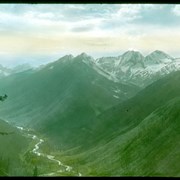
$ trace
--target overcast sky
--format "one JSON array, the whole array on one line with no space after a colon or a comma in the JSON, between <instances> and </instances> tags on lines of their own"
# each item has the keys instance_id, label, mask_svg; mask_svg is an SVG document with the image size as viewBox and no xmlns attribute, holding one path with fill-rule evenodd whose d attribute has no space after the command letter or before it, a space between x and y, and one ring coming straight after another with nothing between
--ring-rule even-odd
<instances>
[{"instance_id":1,"label":"overcast sky","mask_svg":"<svg viewBox=\"0 0 180 180\"><path fill-rule=\"evenodd\" d=\"M180 5L166 4L81 4L0 4L0 64L14 66L26 62L36 65L50 61L53 61L64 55L69 54L76 55L84 52L95 57L119 55L126 51L131 49L140 51L144 56L157 49L165 52L175 57L180 57Z\"/></svg>"}]
</instances>

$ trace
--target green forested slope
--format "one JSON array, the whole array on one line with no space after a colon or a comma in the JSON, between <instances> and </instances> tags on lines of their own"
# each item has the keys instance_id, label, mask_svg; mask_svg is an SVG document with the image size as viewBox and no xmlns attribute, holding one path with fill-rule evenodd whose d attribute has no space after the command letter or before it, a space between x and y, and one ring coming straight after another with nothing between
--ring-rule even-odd
<instances>
[{"instance_id":1,"label":"green forested slope","mask_svg":"<svg viewBox=\"0 0 180 180\"><path fill-rule=\"evenodd\" d=\"M70 56L66 56L55 62L49 64L37 72L24 74L22 73L10 76L0 81L2 94L5 93L8 95L8 99L3 104L0 109L0 117L20 124L35 128L56 140L56 143L64 144L72 146L82 144L81 138L83 134L88 134L92 126L94 125L96 116L105 110L131 97L140 89L135 86L129 86L124 84L116 83L99 74L92 66L84 62L84 58L88 58L85 61L89 62L88 57L80 56L73 58ZM119 97L119 98L113 96L115 95ZM119 92L113 92L119 90Z\"/></svg>"},{"instance_id":2,"label":"green forested slope","mask_svg":"<svg viewBox=\"0 0 180 180\"><path fill-rule=\"evenodd\" d=\"M26 150L28 146L29 140L23 136L22 135L18 130L6 122L1 120L0 121L0 176L7 176L22 175L26 174L26 170L22 163L21 158Z\"/></svg>"}]
</instances>

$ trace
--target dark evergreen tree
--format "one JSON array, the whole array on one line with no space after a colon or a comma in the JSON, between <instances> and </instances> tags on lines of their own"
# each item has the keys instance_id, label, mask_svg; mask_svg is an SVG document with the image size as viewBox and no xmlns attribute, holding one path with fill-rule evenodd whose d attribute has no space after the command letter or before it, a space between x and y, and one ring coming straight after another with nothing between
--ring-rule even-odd
<instances>
[{"instance_id":1,"label":"dark evergreen tree","mask_svg":"<svg viewBox=\"0 0 180 180\"><path fill-rule=\"evenodd\" d=\"M33 172L33 176L38 176L38 170L37 166L35 166Z\"/></svg>"}]
</instances>

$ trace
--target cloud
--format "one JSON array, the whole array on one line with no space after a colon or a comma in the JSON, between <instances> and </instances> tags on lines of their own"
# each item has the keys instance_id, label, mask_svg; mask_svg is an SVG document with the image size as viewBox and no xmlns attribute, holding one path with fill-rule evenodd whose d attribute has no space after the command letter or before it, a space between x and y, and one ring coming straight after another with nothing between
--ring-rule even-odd
<instances>
[{"instance_id":1,"label":"cloud","mask_svg":"<svg viewBox=\"0 0 180 180\"><path fill-rule=\"evenodd\" d=\"M117 20L119 19L121 21L131 21L138 18L141 18L140 11L141 13L141 5L140 5L124 4L123 5L119 5L119 9L114 13L111 15L112 19L117 19Z\"/></svg>"},{"instance_id":2,"label":"cloud","mask_svg":"<svg viewBox=\"0 0 180 180\"><path fill-rule=\"evenodd\" d=\"M102 21L103 21L102 14L99 8L94 8L94 5L67 5L61 4L55 5L57 4L48 5L14 5L6 6L8 5L3 6L4 8L0 6L0 10L3 9L0 13L0 30L5 32L10 31L14 33L18 33L35 34L44 34L48 35L49 34L53 35L58 33L79 32L83 32L91 30L95 28L98 28ZM102 12L107 13L106 11L102 10Z\"/></svg>"},{"instance_id":3,"label":"cloud","mask_svg":"<svg viewBox=\"0 0 180 180\"><path fill-rule=\"evenodd\" d=\"M95 33L94 29L95 30L101 30L102 32L109 31L124 29L123 25L128 27L129 24L133 24L135 25L139 23L150 24L165 24L165 21L172 22L172 18L168 18L167 11L163 11L164 5L140 4L79 4L75 5L71 4L26 4L27 5L19 4L20 5L14 4L9 5L5 4L6 5L0 6L0 31L10 31L18 33L23 32L27 33L48 34L53 35L57 33L68 33L90 32Z\"/></svg>"},{"instance_id":4,"label":"cloud","mask_svg":"<svg viewBox=\"0 0 180 180\"><path fill-rule=\"evenodd\" d=\"M172 12L177 16L180 16L180 5L175 5L173 9L172 8Z\"/></svg>"},{"instance_id":5,"label":"cloud","mask_svg":"<svg viewBox=\"0 0 180 180\"><path fill-rule=\"evenodd\" d=\"M26 55L40 58L44 53L45 58L49 58L48 54L55 54L60 52L76 54L84 51L88 53L99 54L105 55L115 52L125 51L130 48L138 49L141 51L154 50L154 48L176 51L180 48L178 41L180 37L180 29L179 14L180 5L156 4L75 4L2 4L0 7L0 42L1 56L4 52L4 56L9 53L12 54L20 54L18 56L26 56Z\"/></svg>"},{"instance_id":6,"label":"cloud","mask_svg":"<svg viewBox=\"0 0 180 180\"><path fill-rule=\"evenodd\" d=\"M89 25L88 27L88 25L86 26L75 27L70 30L73 32L88 32L92 30L93 29L95 29Z\"/></svg>"}]
</instances>

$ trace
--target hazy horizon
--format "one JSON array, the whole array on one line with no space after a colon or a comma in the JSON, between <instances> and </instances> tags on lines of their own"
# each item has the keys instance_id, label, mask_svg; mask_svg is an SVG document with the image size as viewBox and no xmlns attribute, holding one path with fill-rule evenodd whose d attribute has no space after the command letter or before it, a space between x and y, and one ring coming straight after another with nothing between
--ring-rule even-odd
<instances>
[{"instance_id":1,"label":"hazy horizon","mask_svg":"<svg viewBox=\"0 0 180 180\"><path fill-rule=\"evenodd\" d=\"M98 55L93 56L93 55L86 52L83 52L74 54L70 53L58 54L51 54L44 57L43 55L39 56L30 57L26 58L22 56L18 56L14 58L10 56L8 57L6 56L6 61L1 61L0 65L1 65L8 68L13 68L20 65L27 64L31 66L36 68L42 65L45 65L52 62L56 61L61 58L67 55L73 55L71 56L75 57L83 53L85 53L90 56L96 59L103 57L115 57L120 56L126 52L129 51L137 51L139 52L145 57L151 53L154 52L152 51L148 53L144 54L140 51L131 49L129 49L125 51L120 53L110 53L105 55L101 55L101 53L98 57ZM174 58L179 58L179 56L173 56L170 54L168 54ZM13 59L14 60L17 59L19 60L15 63L12 63ZM155 51L160 49L158 49L154 50ZM7 61L8 58L9 61ZM160 51L162 51L161 49Z\"/></svg>"},{"instance_id":2,"label":"hazy horizon","mask_svg":"<svg viewBox=\"0 0 180 180\"><path fill-rule=\"evenodd\" d=\"M178 41L180 37L180 23L179 19L180 13L180 5L170 4L0 4L0 21L1 25L0 30L1 31L0 38L0 64L10 67L20 64L28 63L35 66L57 60L59 58L67 54L71 54L75 56L84 52L96 58L104 56L115 56L120 55L126 51L131 50L136 50L140 52L145 56L155 50L161 50L174 57L180 57L179 53L180 45Z\"/></svg>"}]
</instances>

